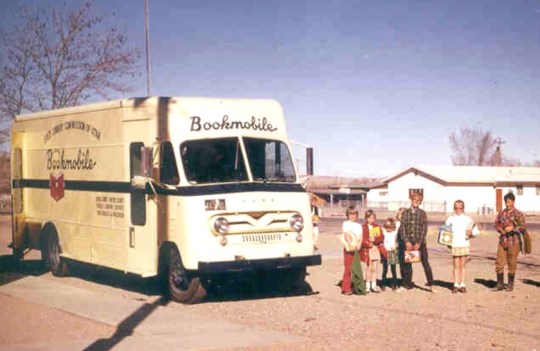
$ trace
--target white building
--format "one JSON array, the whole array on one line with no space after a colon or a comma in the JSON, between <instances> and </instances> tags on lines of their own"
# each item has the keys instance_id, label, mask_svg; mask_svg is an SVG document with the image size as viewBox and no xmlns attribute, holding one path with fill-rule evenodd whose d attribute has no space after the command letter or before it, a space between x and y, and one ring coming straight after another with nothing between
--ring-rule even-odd
<instances>
[{"instance_id":1,"label":"white building","mask_svg":"<svg viewBox=\"0 0 540 351\"><path fill-rule=\"evenodd\" d=\"M384 179L382 185L372 188L367 195L367 207L384 208L394 211L403 206L409 206L409 195L414 192L421 192L424 197L423 207L426 211L447 212L452 212L454 200L461 199L466 203L466 211L470 213L487 214L495 213L504 208L503 198L505 194L511 191L516 197L516 207L524 212L540 212L540 167L488 167L466 166L420 166L410 168L395 175Z\"/></svg>"}]
</instances>

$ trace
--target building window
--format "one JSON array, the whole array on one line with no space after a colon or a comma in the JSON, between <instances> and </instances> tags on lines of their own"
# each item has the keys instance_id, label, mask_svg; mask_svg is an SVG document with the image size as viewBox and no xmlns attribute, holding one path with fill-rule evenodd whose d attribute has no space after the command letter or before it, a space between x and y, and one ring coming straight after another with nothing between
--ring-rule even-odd
<instances>
[{"instance_id":1,"label":"building window","mask_svg":"<svg viewBox=\"0 0 540 351\"><path fill-rule=\"evenodd\" d=\"M518 185L517 188L517 195L523 195L523 187L522 185Z\"/></svg>"},{"instance_id":2,"label":"building window","mask_svg":"<svg viewBox=\"0 0 540 351\"><path fill-rule=\"evenodd\" d=\"M413 195L419 194L422 198L423 196L424 198L423 189L411 189L413 188L409 189L409 198L411 199Z\"/></svg>"},{"instance_id":3,"label":"building window","mask_svg":"<svg viewBox=\"0 0 540 351\"><path fill-rule=\"evenodd\" d=\"M379 194L379 196L388 196L388 191L380 191Z\"/></svg>"}]
</instances>

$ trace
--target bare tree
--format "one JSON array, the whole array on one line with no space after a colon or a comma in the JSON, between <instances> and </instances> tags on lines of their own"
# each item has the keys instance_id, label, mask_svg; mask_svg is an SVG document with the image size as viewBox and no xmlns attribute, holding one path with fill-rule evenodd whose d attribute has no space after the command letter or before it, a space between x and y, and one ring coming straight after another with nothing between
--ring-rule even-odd
<instances>
[{"instance_id":1,"label":"bare tree","mask_svg":"<svg viewBox=\"0 0 540 351\"><path fill-rule=\"evenodd\" d=\"M0 151L0 194L2 194L9 193L10 189L10 157L9 153L4 151Z\"/></svg>"},{"instance_id":2,"label":"bare tree","mask_svg":"<svg viewBox=\"0 0 540 351\"><path fill-rule=\"evenodd\" d=\"M127 46L126 36L113 26L108 26L102 17L94 13L91 2L87 2L76 8L71 8L65 3L60 7L43 7L32 9L22 8L18 16L18 23L8 32L0 33L3 44L3 63L0 69L0 121L12 119L16 114L77 105L91 97L97 95L107 99L112 92L124 93L132 89L122 78L134 76L139 55L139 50Z\"/></svg>"},{"instance_id":3,"label":"bare tree","mask_svg":"<svg viewBox=\"0 0 540 351\"><path fill-rule=\"evenodd\" d=\"M496 140L490 131L465 127L460 129L459 132L452 132L449 137L450 145L453 153L451 157L454 165L466 165L487 166L498 165L497 144Z\"/></svg>"}]
</instances>

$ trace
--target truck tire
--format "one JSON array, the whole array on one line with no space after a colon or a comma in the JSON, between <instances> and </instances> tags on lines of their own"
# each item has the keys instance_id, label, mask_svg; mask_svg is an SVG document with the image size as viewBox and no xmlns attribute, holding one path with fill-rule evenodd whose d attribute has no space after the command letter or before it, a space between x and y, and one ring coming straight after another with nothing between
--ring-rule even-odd
<instances>
[{"instance_id":1,"label":"truck tire","mask_svg":"<svg viewBox=\"0 0 540 351\"><path fill-rule=\"evenodd\" d=\"M184 267L178 250L175 246L171 246L168 248L167 257L168 261L166 264L165 275L167 291L166 291L170 298L174 301L186 304L194 304L203 300L206 296L207 292L199 277L191 277Z\"/></svg>"},{"instance_id":2,"label":"truck tire","mask_svg":"<svg viewBox=\"0 0 540 351\"><path fill-rule=\"evenodd\" d=\"M65 259L60 256L61 249L57 233L52 230L47 230L44 234L44 238L42 244L43 245L41 249L42 254L42 258L46 265L50 270L53 275L57 277L62 277L68 275L68 267Z\"/></svg>"},{"instance_id":3,"label":"truck tire","mask_svg":"<svg viewBox=\"0 0 540 351\"><path fill-rule=\"evenodd\" d=\"M13 260L18 263L22 260L23 260L24 256L24 250L19 248L13 248L12 251Z\"/></svg>"}]
</instances>

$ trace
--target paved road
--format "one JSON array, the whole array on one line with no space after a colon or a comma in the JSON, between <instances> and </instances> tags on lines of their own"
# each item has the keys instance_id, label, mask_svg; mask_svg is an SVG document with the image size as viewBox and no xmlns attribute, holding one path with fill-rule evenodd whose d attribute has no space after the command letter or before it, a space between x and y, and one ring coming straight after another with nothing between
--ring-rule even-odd
<instances>
[{"instance_id":1,"label":"paved road","mask_svg":"<svg viewBox=\"0 0 540 351\"><path fill-rule=\"evenodd\" d=\"M83 340L31 346L25 345L11 345L7 347L0 346L0 350L34 350L38 349L75 350L108 350L114 347L115 350L149 350L153 349L168 350L180 349L185 350L249 348L272 344L303 342L304 338L273 331L198 316L181 310L168 308L159 296L148 302L135 300L123 297L122 294L105 294L64 284L59 279L54 280L38 277L29 276L22 279L0 286L0 293L35 303L46 305L62 311L107 324L116 328L116 332L109 337L96 340Z\"/></svg>"}]
</instances>

